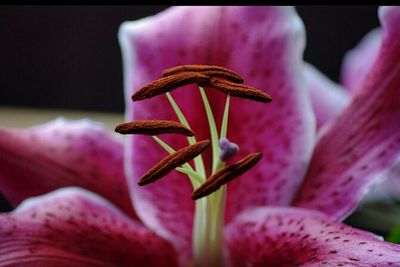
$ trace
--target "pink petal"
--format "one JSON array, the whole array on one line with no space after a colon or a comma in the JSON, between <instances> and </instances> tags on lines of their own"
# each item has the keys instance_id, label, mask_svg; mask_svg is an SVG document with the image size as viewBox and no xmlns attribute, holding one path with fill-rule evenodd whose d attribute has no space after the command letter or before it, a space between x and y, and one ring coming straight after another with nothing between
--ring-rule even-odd
<instances>
[{"instance_id":1,"label":"pink petal","mask_svg":"<svg viewBox=\"0 0 400 267\"><path fill-rule=\"evenodd\" d=\"M362 83L363 83L377 56L380 48L381 42L381 33L380 29L375 29L368 33L359 43L356 47L348 52L345 56L343 60L341 74L341 81L344 87L346 87L351 93L355 93L362 88Z\"/></svg>"},{"instance_id":2,"label":"pink petal","mask_svg":"<svg viewBox=\"0 0 400 267\"><path fill-rule=\"evenodd\" d=\"M108 202L94 194L79 188L68 188L55 191L44 196L30 199L24 202L12 214L1 214L0 219L0 266L88 266L177 266L175 252L170 244L147 229L142 225L126 216Z\"/></svg>"},{"instance_id":3,"label":"pink petal","mask_svg":"<svg viewBox=\"0 0 400 267\"><path fill-rule=\"evenodd\" d=\"M391 266L400 266L400 246L381 241L371 234L358 230L337 222L325 215L314 211L291 208L269 208L265 207L247 211L236 218L226 230L226 242L232 266L272 266Z\"/></svg>"},{"instance_id":4,"label":"pink petal","mask_svg":"<svg viewBox=\"0 0 400 267\"><path fill-rule=\"evenodd\" d=\"M134 22L126 22L120 27L119 38L123 54L124 68L126 107L126 121L130 121L142 119L155 119L178 120L166 97L162 95L154 98L133 103L131 99L132 93L148 82L160 78L163 70L176 65L189 64L206 64L211 33L210 29L214 28L215 21L220 11L220 7L173 7L155 16ZM127 137L129 147L126 160L126 166L133 198L133 204L140 218L144 224L161 236L171 241L179 249L181 262L187 262L191 257L191 245L194 203L191 199L192 188L186 176L174 171L170 173L164 178L150 185L139 187L137 183L142 175L152 167L167 154L151 137L136 135ZM172 94L188 120L196 135L198 141L209 136L206 118L198 89L194 86L187 86L175 91ZM164 135L160 138L177 150L187 144L186 138L178 135Z\"/></svg>"},{"instance_id":5,"label":"pink petal","mask_svg":"<svg viewBox=\"0 0 400 267\"><path fill-rule=\"evenodd\" d=\"M249 207L268 204L289 204L302 179L314 139L315 124L307 92L302 84L300 72L301 64L301 56L304 46L304 31L302 23L293 8L283 7L176 7L167 10L156 16L136 22L123 24L120 31L120 41L122 46L125 72L125 87L128 121L136 119L172 119L176 118L164 96L140 102L132 103L130 99L132 92L148 82L159 77L163 69L180 64L207 64L224 66L239 72L245 79L245 83L267 91L273 98L272 104L266 105L238 98L232 99L229 123L228 138L240 146L238 158L251 152L265 152L264 164L260 164L252 171L232 183L229 189L228 220L240 211ZM173 173L153 185L141 189L136 186L138 178L166 154L148 137L129 137L131 149L128 154L128 171L132 180L131 186L134 198L134 205L144 223L163 237L171 240L184 251L190 251L194 203L190 202L191 186L184 176ZM198 140L209 138L208 126L200 95L191 86L174 91L173 95L189 120ZM219 92L206 89L218 124L220 125L226 96ZM184 138L173 136L163 139L176 149L186 144ZM180 201L186 197L189 201Z\"/></svg>"},{"instance_id":6,"label":"pink petal","mask_svg":"<svg viewBox=\"0 0 400 267\"><path fill-rule=\"evenodd\" d=\"M294 8L290 7L231 7L223 10L220 28L219 45L222 49L218 54L218 63L231 68L242 75L246 84L266 91L272 98L272 102L268 104L261 104L236 98L232 100L229 121L228 138L240 146L239 158L253 152L262 152L264 156L260 163L247 173L229 184L227 214L227 221L243 210L256 206L273 205L288 205L291 201L301 182L309 160L314 142L315 126L315 120L302 74L303 63L302 58L305 35L303 25Z\"/></svg>"},{"instance_id":7,"label":"pink petal","mask_svg":"<svg viewBox=\"0 0 400 267\"><path fill-rule=\"evenodd\" d=\"M137 218L132 208L123 170L122 145L115 137L110 135L102 125L88 120L73 121L58 119L46 124L27 129L0 129L0 190L15 206L28 197L40 195L61 187L78 186L88 189L105 197L114 203L132 217Z\"/></svg>"},{"instance_id":8,"label":"pink petal","mask_svg":"<svg viewBox=\"0 0 400 267\"><path fill-rule=\"evenodd\" d=\"M313 66L307 63L305 63L303 71L306 81L310 96L317 122L317 127L319 128L327 122L334 118L347 106L350 101L350 97L349 93L340 86L332 81Z\"/></svg>"},{"instance_id":9,"label":"pink petal","mask_svg":"<svg viewBox=\"0 0 400 267\"><path fill-rule=\"evenodd\" d=\"M295 202L296 206L319 210L339 218L343 218L355 208L358 202L371 186L380 180L382 176L394 163L400 152L400 89L400 29L400 7L380 9L380 16L383 26L383 43L378 56L359 94L357 94L347 109L331 124L325 129L316 146L308 174Z\"/></svg>"}]
</instances>

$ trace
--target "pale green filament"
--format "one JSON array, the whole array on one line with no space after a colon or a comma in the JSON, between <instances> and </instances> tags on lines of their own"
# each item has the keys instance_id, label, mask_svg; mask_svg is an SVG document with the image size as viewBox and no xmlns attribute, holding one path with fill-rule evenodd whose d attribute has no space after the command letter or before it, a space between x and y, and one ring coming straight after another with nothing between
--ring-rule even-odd
<instances>
[{"instance_id":1,"label":"pale green filament","mask_svg":"<svg viewBox=\"0 0 400 267\"><path fill-rule=\"evenodd\" d=\"M177 104L176 103L172 96L168 91L166 95L178 118L181 123L189 129L191 129L191 128L187 120ZM202 177L206 177L206 174L203 160L201 156L201 155L194 159L195 168L197 172L199 172ZM195 137L187 137L188 141L191 146L197 142Z\"/></svg>"},{"instance_id":2,"label":"pale green filament","mask_svg":"<svg viewBox=\"0 0 400 267\"><path fill-rule=\"evenodd\" d=\"M176 169L176 170L188 175L191 181L193 186L197 186L201 184L204 180L203 176L202 178L197 172L195 172L188 162L183 165L184 166ZM156 136L152 136L154 140L162 146L165 150L171 154L175 152L176 151L158 137Z\"/></svg>"},{"instance_id":3,"label":"pale green filament","mask_svg":"<svg viewBox=\"0 0 400 267\"><path fill-rule=\"evenodd\" d=\"M219 156L220 150L218 142L219 142L218 134L216 125L212 111L208 100L203 88L199 86L199 88L203 102L206 112L209 125L210 129L211 138L212 150L212 160L213 158L212 165L212 173L214 173L217 167L217 165L219 160Z\"/></svg>"},{"instance_id":4,"label":"pale green filament","mask_svg":"<svg viewBox=\"0 0 400 267\"><path fill-rule=\"evenodd\" d=\"M225 106L222 123L221 128L220 138L226 138L227 136L228 118L229 113L230 99L230 95L228 95L226 101Z\"/></svg>"},{"instance_id":5,"label":"pale green filament","mask_svg":"<svg viewBox=\"0 0 400 267\"><path fill-rule=\"evenodd\" d=\"M224 213L226 198L226 186L222 186L220 189L206 197L200 199L195 202L195 214L193 232L193 244L194 266L199 267L211 266L216 267L223 267L223 235ZM212 170L212 175L226 164L221 161L219 156L220 152L218 132L212 111L204 89L199 87L200 92L206 112L210 130L212 149ZM206 175L205 169L202 157L199 156L194 159L195 165L195 170L187 163L175 169L178 171L185 174L189 177L194 189L196 189L205 181ZM227 133L230 96L228 95L225 105L220 134L220 138L226 138ZM180 109L170 94L166 93L168 99L181 123L190 129L188 122ZM159 138L155 136L152 137L169 153L173 153L176 151ZM188 137L189 144L197 143L195 137Z\"/></svg>"},{"instance_id":6,"label":"pale green filament","mask_svg":"<svg viewBox=\"0 0 400 267\"><path fill-rule=\"evenodd\" d=\"M213 225L212 230L210 234L211 238L210 243L211 248L211 252L215 254L213 257L217 263L223 262L223 236L224 216L225 210L227 189L225 184L221 188L211 195L213 198L211 207L212 213L211 217L212 217L211 225ZM230 101L230 95L228 95L226 101L223 117L221 128L220 138L226 138L228 122L229 107ZM224 166L224 162L218 160L216 171Z\"/></svg>"}]
</instances>

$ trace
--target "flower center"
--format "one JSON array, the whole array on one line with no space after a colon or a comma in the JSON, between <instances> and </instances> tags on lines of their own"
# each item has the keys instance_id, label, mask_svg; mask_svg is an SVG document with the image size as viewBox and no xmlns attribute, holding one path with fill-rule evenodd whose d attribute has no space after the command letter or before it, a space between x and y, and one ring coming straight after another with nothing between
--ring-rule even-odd
<instances>
[{"instance_id":1,"label":"flower center","mask_svg":"<svg viewBox=\"0 0 400 267\"><path fill-rule=\"evenodd\" d=\"M233 179L241 175L258 163L262 156L262 153L251 153L238 162L231 164L225 164L239 151L239 146L231 142L227 138L228 119L230 100L231 96L239 97L262 102L271 102L270 96L255 88L244 85L241 76L232 70L216 66L198 65L185 65L168 69L163 72L163 77L148 84L135 92L132 97L133 101L142 100L162 94L166 95L180 122L156 120L135 121L117 125L116 131L123 134L142 134L151 135L157 143L171 154L163 159L140 178L139 185L144 185L154 182L163 177L171 171L175 170L187 175L193 187L192 199L196 201L193 232L193 246L194 266L199 267L214 266L212 267L224 266L223 253L223 237L224 215L227 191L226 184ZM169 92L177 88L190 83L194 83L198 85L208 120L211 140L197 141L185 116ZM220 133L218 133L214 117L203 86L219 90L227 95ZM157 135L167 133L179 134L188 136L188 146L176 151L158 137ZM211 145L212 151L212 165L211 176L207 178L205 167L201 153ZM194 159L194 169L188 162Z\"/></svg>"}]
</instances>

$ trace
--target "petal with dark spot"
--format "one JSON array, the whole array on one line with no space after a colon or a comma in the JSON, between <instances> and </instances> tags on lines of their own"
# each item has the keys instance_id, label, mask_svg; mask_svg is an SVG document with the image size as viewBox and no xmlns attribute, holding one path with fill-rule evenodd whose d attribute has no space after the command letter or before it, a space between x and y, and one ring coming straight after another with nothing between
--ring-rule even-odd
<instances>
[{"instance_id":1,"label":"petal with dark spot","mask_svg":"<svg viewBox=\"0 0 400 267\"><path fill-rule=\"evenodd\" d=\"M96 192L114 203L132 217L137 218L132 208L123 170L123 150L122 143L104 128L102 124L87 120L73 121L60 118L45 124L26 129L10 129L4 128L0 129L0 190L11 202L15 206L26 198L43 194L62 187L77 186Z\"/></svg>"},{"instance_id":2,"label":"petal with dark spot","mask_svg":"<svg viewBox=\"0 0 400 267\"><path fill-rule=\"evenodd\" d=\"M376 60L360 90L346 109L336 119L333 123L322 129L323 133L319 137L307 175L294 203L297 206L322 211L337 218L344 218L355 208L359 201L370 188L381 180L382 176L395 164L400 152L400 59L400 7L386 7L378 9L382 26L382 45Z\"/></svg>"},{"instance_id":3,"label":"petal with dark spot","mask_svg":"<svg viewBox=\"0 0 400 267\"><path fill-rule=\"evenodd\" d=\"M233 267L250 266L256 267L267 266L275 267L286 266L360 266L364 267L373 266L400 266L400 246L382 241L370 233L358 230L337 222L328 216L318 212L295 208L271 208L265 207L246 211L236 218L228 227L225 232L227 249L230 255L228 259Z\"/></svg>"},{"instance_id":4,"label":"petal with dark spot","mask_svg":"<svg viewBox=\"0 0 400 267\"><path fill-rule=\"evenodd\" d=\"M177 266L175 251L169 243L159 237L139 223L132 220L111 204L99 196L79 188L64 188L40 197L32 198L23 202L13 213L0 215L0 267L16 266L20 267L35 266L51 266L58 267L75 266L79 267L98 266L110 267L117 266Z\"/></svg>"},{"instance_id":5,"label":"petal with dark spot","mask_svg":"<svg viewBox=\"0 0 400 267\"><path fill-rule=\"evenodd\" d=\"M213 7L176 7L168 9L157 15L135 22L126 22L121 27L119 36L124 59L125 91L127 102L126 121L149 119L177 119L165 96L161 96L141 102L131 103L130 98L133 92L145 84L160 77L163 70L177 65L194 64L216 65L236 71L243 77L245 84L269 94L273 100L267 104L249 101L245 99L231 98L227 137L240 146L239 158L256 151L264 153L264 161L241 178L228 184L227 221L231 220L235 215L247 208L263 205L286 205L290 203L304 176L314 142L315 122L311 106L301 73L305 34L302 22L292 7ZM180 200L191 196L192 188L187 178L181 174L171 173L168 178L142 189L136 186L137 180L165 154L152 139L132 135L129 139L128 168L135 208L143 222L160 235L174 242L182 252L182 257L190 258L194 203ZM194 86L174 91L173 95L186 116L198 140L210 139L207 119L199 92ZM205 91L209 99L217 125L221 125L226 95L206 87ZM186 139L174 136L162 139L176 149L187 145ZM206 166L210 167L210 152L205 158Z\"/></svg>"}]
</instances>

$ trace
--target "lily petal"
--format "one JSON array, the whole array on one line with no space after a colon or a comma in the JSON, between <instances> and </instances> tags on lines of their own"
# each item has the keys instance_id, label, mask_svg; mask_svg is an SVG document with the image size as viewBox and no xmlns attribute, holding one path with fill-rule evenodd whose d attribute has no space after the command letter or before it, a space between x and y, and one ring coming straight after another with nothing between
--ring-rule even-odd
<instances>
[{"instance_id":1,"label":"lily petal","mask_svg":"<svg viewBox=\"0 0 400 267\"><path fill-rule=\"evenodd\" d=\"M246 211L236 218L226 229L226 242L230 256L229 256L232 266L355 266L363 267L372 266L400 266L400 246L385 242L369 233L358 230L337 222L324 214L314 211L295 208L271 208L265 207Z\"/></svg>"},{"instance_id":2,"label":"lily petal","mask_svg":"<svg viewBox=\"0 0 400 267\"><path fill-rule=\"evenodd\" d=\"M171 245L137 222L133 221L119 210L97 195L85 190L77 188L63 188L40 197L32 198L23 202L13 213L0 215L0 267L16 266L20 267L29 266L115 266L176 266L176 255Z\"/></svg>"},{"instance_id":3,"label":"lily petal","mask_svg":"<svg viewBox=\"0 0 400 267\"><path fill-rule=\"evenodd\" d=\"M315 67L308 63L305 63L303 72L307 83L307 87L309 91L310 96L317 122L317 127L319 128L327 122L334 118L349 104L350 100L350 94L343 88L339 85L330 80L330 79L316 69Z\"/></svg>"},{"instance_id":4,"label":"lily petal","mask_svg":"<svg viewBox=\"0 0 400 267\"><path fill-rule=\"evenodd\" d=\"M271 104L256 103L246 99L232 98L229 122L228 138L240 146L239 158L256 151L265 152L265 164L261 164L240 179L231 183L228 188L228 198L227 215L228 221L239 212L249 207L270 204L284 205L290 202L304 175L314 141L315 123L306 88L304 87L300 71L302 54L304 47L304 27L294 9L289 7L178 7L169 9L151 18L146 18L137 22L124 23L120 30L120 41L122 47L125 71L125 91L127 103L126 117L128 121L135 119L171 119L176 118L164 96L133 103L130 99L133 89L139 88L152 80L158 79L163 69L182 64L199 64L216 65L229 68L241 74L248 85L269 92L273 99ZM152 140L134 136L129 138L130 151L128 151L127 166L134 198L134 205L143 222L163 237L173 241L185 251L190 251L194 205L191 201L177 201L177 197L191 196L191 186L184 176L177 174L171 174L156 185L140 188L136 186L137 179L155 164L163 155ZM209 138L208 125L201 100L196 89L190 86L173 91L175 98L190 122L198 140ZM221 122L226 96L222 93L206 89L218 126ZM184 139L173 136L164 140L176 149L186 145ZM205 165L210 166L209 157Z\"/></svg>"},{"instance_id":5,"label":"lily petal","mask_svg":"<svg viewBox=\"0 0 400 267\"><path fill-rule=\"evenodd\" d=\"M87 120L72 121L60 118L48 123L27 129L0 129L0 178L0 190L15 206L25 199L34 196L40 195L61 187L74 186L79 186L100 194L114 203L132 217L137 218L132 208L123 170L123 162L122 157L123 151L122 144L100 124Z\"/></svg>"},{"instance_id":6,"label":"lily petal","mask_svg":"<svg viewBox=\"0 0 400 267\"><path fill-rule=\"evenodd\" d=\"M381 45L382 39L381 29L374 29L365 36L359 43L355 48L347 52L344 58L342 63L341 76L341 82L345 88L347 88L350 92L354 94L362 88L362 84L366 78L366 76L371 68L377 56Z\"/></svg>"},{"instance_id":7,"label":"lily petal","mask_svg":"<svg viewBox=\"0 0 400 267\"><path fill-rule=\"evenodd\" d=\"M320 137L315 149L307 177L295 201L296 206L319 210L338 218L343 218L355 208L358 202L368 190L384 176L383 174L393 166L400 152L400 126L399 122L400 110L400 51L400 7L387 7L379 9L383 32L383 42L378 57L368 75L368 80L363 83L363 87L346 110L340 114L338 118L324 130Z\"/></svg>"},{"instance_id":8,"label":"lily petal","mask_svg":"<svg viewBox=\"0 0 400 267\"><path fill-rule=\"evenodd\" d=\"M123 56L124 70L124 82L126 105L126 121L152 119L177 120L176 116L167 99L164 95L132 103L131 97L134 91L148 83L161 77L163 70L177 65L196 64L206 64L209 57L209 45L212 38L212 32L220 12L220 7L172 7L155 16L132 22L125 22L120 26L119 37ZM141 176L154 166L158 161L168 154L150 137L143 136L127 136L126 171L129 178L129 186L133 196L133 204L142 222L159 235L171 241L179 249L182 262L187 262L191 257L191 243L194 208L194 201L191 201L192 187L185 175L173 171L168 176L154 184L139 188L137 184ZM209 138L207 122L198 89L192 85L187 85L171 93L189 122L192 129L196 134L196 139L201 140ZM161 139L177 150L188 145L185 137L174 135L164 135ZM186 196L189 201L180 201Z\"/></svg>"},{"instance_id":9,"label":"lily petal","mask_svg":"<svg viewBox=\"0 0 400 267\"><path fill-rule=\"evenodd\" d=\"M228 138L240 146L240 150L236 157L241 158L253 152L262 152L264 156L260 163L248 172L228 185L227 222L237 214L246 209L257 206L272 205L289 205L302 180L314 145L315 121L305 82L302 75L302 55L305 43L304 25L293 7L230 7L222 10L218 45L222 48L217 55L220 64L227 66L241 74L246 84L267 92L272 98L272 103L264 104L232 98L228 129Z\"/></svg>"}]
</instances>

